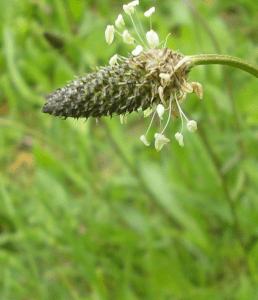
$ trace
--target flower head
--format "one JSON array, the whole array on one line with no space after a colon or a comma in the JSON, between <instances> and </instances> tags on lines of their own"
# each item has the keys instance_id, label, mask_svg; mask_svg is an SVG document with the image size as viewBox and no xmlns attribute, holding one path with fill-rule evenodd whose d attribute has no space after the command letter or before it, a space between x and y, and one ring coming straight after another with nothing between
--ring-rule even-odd
<instances>
[{"instance_id":1,"label":"flower head","mask_svg":"<svg viewBox=\"0 0 258 300\"><path fill-rule=\"evenodd\" d=\"M105 31L105 39L109 45L113 42L115 32L121 36L126 44L134 44L135 48L131 50L131 55L125 57L115 54L109 59L109 66L99 68L92 73L73 81L64 87L55 91L47 96L47 101L42 111L53 115L78 118L82 117L87 118L92 117L97 118L105 116L119 115L121 123L125 124L128 113L143 111L144 118L152 114L150 124L145 135L139 137L145 145L149 146L150 142L146 138L155 117L158 116L162 128L160 132L155 134L155 148L159 151L170 140L163 135L172 117L181 117L182 130L186 119L188 130L194 132L197 128L197 123L187 118L180 105L185 99L188 93L194 93L201 99L203 95L203 90L200 83L188 81L189 65L189 57L184 57L179 53L165 47L167 41L160 43L158 34L152 28L152 23L145 37L141 30L138 31L134 20L135 8L140 2L136 0L122 6L125 13L129 15L134 29L134 34L130 34L121 13L115 21L116 31L113 25L108 25ZM176 132L175 136L180 146L184 145L182 133ZM144 16L150 18L156 9L152 6L149 10L145 11ZM163 118L167 120L163 125ZM122 28L122 33L118 31Z\"/></svg>"},{"instance_id":2,"label":"flower head","mask_svg":"<svg viewBox=\"0 0 258 300\"><path fill-rule=\"evenodd\" d=\"M155 133L154 138L155 136L155 147L157 151L160 151L164 145L168 143L170 140L163 135L159 133Z\"/></svg>"},{"instance_id":3,"label":"flower head","mask_svg":"<svg viewBox=\"0 0 258 300\"><path fill-rule=\"evenodd\" d=\"M113 25L108 25L105 32L105 37L106 41L108 44L109 45L113 42L114 36L114 34L115 30Z\"/></svg>"}]
</instances>

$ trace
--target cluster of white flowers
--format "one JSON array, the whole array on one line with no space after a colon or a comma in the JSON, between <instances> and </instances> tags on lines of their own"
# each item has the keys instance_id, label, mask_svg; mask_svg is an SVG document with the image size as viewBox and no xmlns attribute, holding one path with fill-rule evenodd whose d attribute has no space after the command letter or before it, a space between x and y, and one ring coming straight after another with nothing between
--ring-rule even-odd
<instances>
[{"instance_id":1,"label":"cluster of white flowers","mask_svg":"<svg viewBox=\"0 0 258 300\"><path fill-rule=\"evenodd\" d=\"M161 150L163 146L169 142L170 140L163 135L163 133L169 123L171 114L171 106L172 100L171 98L169 108L165 108L163 104L158 104L155 111L154 112L153 116L154 118L156 111L161 122L162 119L163 121L163 115L167 109L169 112L169 116L166 124L161 133L155 133L154 137L155 139L155 147L157 151ZM179 104L179 103L176 97L176 102L178 106L179 111L181 120L182 120L182 125L181 132L177 132L175 135L176 140L178 141L179 145L183 147L184 145L182 130L183 130L183 118L185 118L187 122L187 127L188 131L193 132L197 131L197 122L193 120L189 120L185 115ZM150 144L146 137L153 121L153 117L150 124L150 125L145 135L142 135L140 138L144 143L147 146L151 145ZM152 109L149 109L143 112L145 117L152 113Z\"/></svg>"},{"instance_id":2,"label":"cluster of white flowers","mask_svg":"<svg viewBox=\"0 0 258 300\"><path fill-rule=\"evenodd\" d=\"M168 119L163 129L160 133L155 133L154 137L155 139L155 147L157 151L161 150L163 146L169 142L170 140L163 135L164 132L170 120L172 108L172 101L176 101L182 124L181 132L175 133L175 138L178 142L180 146L184 146L183 136L182 132L183 128L184 118L187 122L187 129L191 132L197 131L197 125L196 121L188 119L181 108L178 100L176 94L170 97L169 105L163 102L163 88L170 79L170 75L165 73L161 73L159 74L162 84L158 89L158 93L161 101L155 108L151 107L144 111L144 118L152 114L152 119L146 134L141 136L140 138L145 145L149 147L150 143L146 137L152 124L155 115L157 114L161 122L163 119L164 112L168 111ZM115 33L119 34L123 39L126 44L132 44L136 47L131 52L133 56L138 56L144 51L148 51L151 49L156 48L162 43L160 43L158 34L152 29L147 32L145 37L141 37L137 29L133 18L136 8L139 4L139 0L135 0L123 6L123 10L130 17L137 36L134 38L125 27L125 22L122 14L119 14L115 22L116 30L113 25L108 25L105 32L106 41L109 45L113 42ZM198 83L191 83L185 82L181 85L184 92L180 100L186 96L186 93L195 92L201 100L202 96L202 86ZM118 64L118 59L123 60L123 57L116 54L108 61L110 65ZM155 11L155 7L152 7L144 13L144 17L150 18ZM174 69L175 70L179 69L186 60L182 59ZM120 117L121 123L125 124L127 119L125 115ZM123 32L120 32L116 29L123 29ZM165 48L166 43L165 41L164 46ZM148 43L144 42L145 39Z\"/></svg>"},{"instance_id":3,"label":"cluster of white flowers","mask_svg":"<svg viewBox=\"0 0 258 300\"><path fill-rule=\"evenodd\" d=\"M132 37L128 30L126 29L121 33L117 31L113 25L108 25L106 29L105 34L106 42L110 45L113 41L115 32L116 32L121 36L122 36L124 42L128 44L134 44L136 43L136 39ZM130 2L126 5L123 5L123 8L124 12L130 16L132 23L139 39L142 44L144 44L143 40L138 31L136 27L132 16L135 12L135 7L139 5L139 1L138 0ZM146 33L146 37L148 44L149 45L145 45L145 49L155 48L156 47L160 44L158 34L153 30L151 30ZM125 23L122 14L119 14L115 22L115 26L119 29L123 28L125 27ZM136 56L140 54L143 50L143 49L142 45L137 45L135 49L132 52L133 55ZM155 7L153 7L144 13L144 16L150 18L154 11L155 11Z\"/></svg>"}]
</instances>

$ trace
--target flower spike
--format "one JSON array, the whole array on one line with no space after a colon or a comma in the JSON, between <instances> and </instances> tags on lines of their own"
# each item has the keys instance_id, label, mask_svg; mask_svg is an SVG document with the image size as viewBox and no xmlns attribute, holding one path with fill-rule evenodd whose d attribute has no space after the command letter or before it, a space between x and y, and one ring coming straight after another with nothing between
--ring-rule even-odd
<instances>
[{"instance_id":1,"label":"flower spike","mask_svg":"<svg viewBox=\"0 0 258 300\"><path fill-rule=\"evenodd\" d=\"M119 115L121 124L125 124L130 113L142 111L145 118L151 115L151 120L145 135L141 135L140 140L147 146L151 145L146 137L157 115L161 128L160 133L155 133L155 147L158 152L170 141L164 134L171 119L180 116L182 124L182 129L174 135L180 146L184 146L183 136L182 132L185 120L187 129L191 132L197 131L197 123L193 120L188 120L180 105L189 93L195 93L200 100L204 96L201 83L188 81L189 68L192 62L192 56L184 57L176 51L166 48L167 39L160 43L158 34L152 29L151 17L155 10L155 6L144 12L144 16L150 19L150 28L145 37L140 34L143 30L138 30L134 18L139 0L123 5L124 12L129 15L134 29L134 35L130 33L126 26L123 16L119 14L113 25L108 25L105 31L105 40L109 46L114 40L115 32L120 35L125 43L134 45L134 49L129 50L129 56L125 57L115 54L109 59L109 66L98 68L93 72L77 79L62 88L55 91L47 96L47 101L41 111L57 116L79 118L98 118L105 116ZM166 114L166 124L162 121ZM122 29L122 33L117 30Z\"/></svg>"}]
</instances>

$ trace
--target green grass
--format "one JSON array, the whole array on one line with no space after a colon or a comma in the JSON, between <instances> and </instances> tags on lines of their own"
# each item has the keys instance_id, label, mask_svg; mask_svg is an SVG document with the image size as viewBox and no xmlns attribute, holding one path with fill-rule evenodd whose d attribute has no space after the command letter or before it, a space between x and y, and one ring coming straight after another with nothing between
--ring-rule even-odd
<instances>
[{"instance_id":1,"label":"green grass","mask_svg":"<svg viewBox=\"0 0 258 300\"><path fill-rule=\"evenodd\" d=\"M0 37L0 220L0 300L27 299L114 299L195 300L258 299L258 151L258 130L257 79L239 70L217 66L195 67L189 79L200 82L204 88L204 99L200 102L195 95L190 95L182 106L187 115L198 122L198 130L195 134L184 132L186 146L182 149L173 137L180 127L180 120L170 123L165 135L172 140L158 153L153 146L145 147L139 138L149 126L149 121L134 113L128 117L128 123L122 126L118 117L101 119L98 124L93 120L64 120L40 113L44 102L44 95L74 79L74 75L82 75L95 66L107 65L110 57L116 53L124 55L132 49L116 37L115 43L107 47L104 36L106 25L114 23L123 3L119 1L79 1L73 0L17 1L0 1L0 26L4 33ZM146 1L141 0L142 10L157 6L152 26L164 40L169 32L168 47L186 55L219 52L237 56L256 64L258 60L258 6L255 1L193 1L200 16L195 15L181 0ZM53 48L43 35L47 32L58 35L65 46L60 50ZM151 130L151 136L159 129L158 123Z\"/></svg>"}]
</instances>

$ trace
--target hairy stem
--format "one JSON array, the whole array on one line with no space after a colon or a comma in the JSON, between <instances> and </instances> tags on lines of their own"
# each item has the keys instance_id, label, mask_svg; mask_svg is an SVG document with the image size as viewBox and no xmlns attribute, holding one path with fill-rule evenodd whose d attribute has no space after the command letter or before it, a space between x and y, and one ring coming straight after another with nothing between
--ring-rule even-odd
<instances>
[{"instance_id":1,"label":"hairy stem","mask_svg":"<svg viewBox=\"0 0 258 300\"><path fill-rule=\"evenodd\" d=\"M200 65L215 64L226 65L238 68L245 71L258 78L258 66L256 66L245 60L237 57L229 56L231 55L215 54L202 54L198 55L193 55L184 57L179 63L176 67L176 69L178 68L179 64L181 65L185 62L190 61L191 63L188 68L190 69L195 66Z\"/></svg>"}]
</instances>

